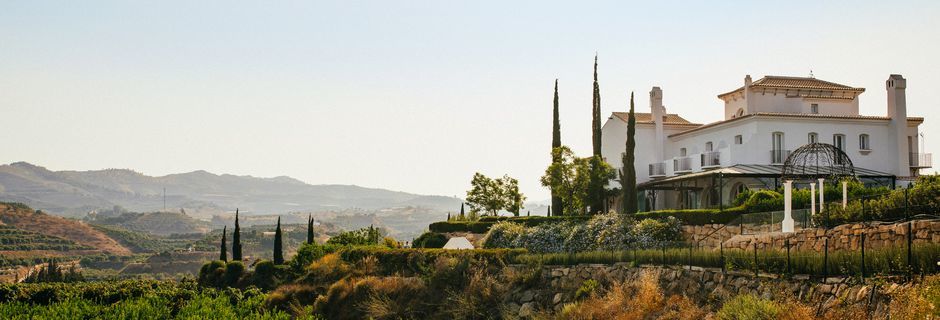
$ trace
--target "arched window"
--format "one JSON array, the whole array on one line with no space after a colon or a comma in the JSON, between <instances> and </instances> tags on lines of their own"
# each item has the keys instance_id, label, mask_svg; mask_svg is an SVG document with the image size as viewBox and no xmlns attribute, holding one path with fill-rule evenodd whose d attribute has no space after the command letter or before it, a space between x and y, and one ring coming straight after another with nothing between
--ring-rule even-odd
<instances>
[{"instance_id":1,"label":"arched window","mask_svg":"<svg viewBox=\"0 0 940 320\"><path fill-rule=\"evenodd\" d=\"M817 143L818 141L818 134L814 132L812 132L808 134L808 143Z\"/></svg>"},{"instance_id":2,"label":"arched window","mask_svg":"<svg viewBox=\"0 0 940 320\"><path fill-rule=\"evenodd\" d=\"M870 148L869 135L867 134L861 134L859 137L859 149L862 150L871 150Z\"/></svg>"},{"instance_id":3,"label":"arched window","mask_svg":"<svg viewBox=\"0 0 940 320\"><path fill-rule=\"evenodd\" d=\"M734 115L731 117L734 118L739 117L744 115L744 109L738 109Z\"/></svg>"}]
</instances>

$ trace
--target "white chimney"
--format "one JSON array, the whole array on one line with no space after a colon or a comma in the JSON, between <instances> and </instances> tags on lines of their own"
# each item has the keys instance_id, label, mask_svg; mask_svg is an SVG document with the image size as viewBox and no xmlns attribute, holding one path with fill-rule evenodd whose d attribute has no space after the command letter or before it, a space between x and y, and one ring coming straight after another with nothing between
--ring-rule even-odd
<instances>
[{"instance_id":1,"label":"white chimney","mask_svg":"<svg viewBox=\"0 0 940 320\"><path fill-rule=\"evenodd\" d=\"M656 162L660 162L664 161L664 147L665 141L664 128L664 124L663 124L666 113L662 103L663 95L661 88L654 86L650 92L650 100L651 116L655 126L655 142L654 157Z\"/></svg>"},{"instance_id":2,"label":"white chimney","mask_svg":"<svg viewBox=\"0 0 940 320\"><path fill-rule=\"evenodd\" d=\"M749 98L749 89L752 84L752 79L750 75L746 75L744 82L743 94L745 102L745 114L752 114L756 111L752 110L752 106L751 102Z\"/></svg>"},{"instance_id":3,"label":"white chimney","mask_svg":"<svg viewBox=\"0 0 940 320\"><path fill-rule=\"evenodd\" d=\"M910 176L910 152L908 144L908 133L905 90L906 88L906 80L901 75L895 74L891 74L886 82L887 98L887 116L891 118L889 127L891 133L894 137L893 143L897 149L897 172L894 173L899 176Z\"/></svg>"}]
</instances>

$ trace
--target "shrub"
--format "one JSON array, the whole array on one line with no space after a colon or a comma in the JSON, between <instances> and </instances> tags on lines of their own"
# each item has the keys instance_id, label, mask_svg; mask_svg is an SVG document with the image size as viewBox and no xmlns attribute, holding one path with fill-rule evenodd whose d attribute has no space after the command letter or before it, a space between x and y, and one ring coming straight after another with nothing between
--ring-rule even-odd
<instances>
[{"instance_id":1,"label":"shrub","mask_svg":"<svg viewBox=\"0 0 940 320\"><path fill-rule=\"evenodd\" d=\"M569 223L557 223L555 224L545 224L540 226L529 228L518 236L513 243L511 247L521 247L533 252L539 253L560 252L564 252L564 244L567 237L570 233L571 227Z\"/></svg>"},{"instance_id":2,"label":"shrub","mask_svg":"<svg viewBox=\"0 0 940 320\"><path fill-rule=\"evenodd\" d=\"M429 230L432 232L442 233L457 232L486 233L495 222L465 221L444 221L440 222L434 222L429 225Z\"/></svg>"},{"instance_id":3,"label":"shrub","mask_svg":"<svg viewBox=\"0 0 940 320\"><path fill-rule=\"evenodd\" d=\"M400 248L399 242L394 239L394 238L385 236L387 237L383 237L382 244L385 246L392 249L396 248Z\"/></svg>"},{"instance_id":4,"label":"shrub","mask_svg":"<svg viewBox=\"0 0 940 320\"><path fill-rule=\"evenodd\" d=\"M424 300L425 287L422 281L416 278L396 277L366 277L361 279L345 279L337 282L330 286L325 295L317 298L314 307L315 311L330 319L403 319L420 318L427 306Z\"/></svg>"},{"instance_id":5,"label":"shrub","mask_svg":"<svg viewBox=\"0 0 940 320\"><path fill-rule=\"evenodd\" d=\"M751 193L750 197L745 202L745 207L748 212L761 212L778 211L783 209L783 197L779 192L768 190L761 190Z\"/></svg>"},{"instance_id":6,"label":"shrub","mask_svg":"<svg viewBox=\"0 0 940 320\"><path fill-rule=\"evenodd\" d=\"M635 229L638 243L637 247L649 248L654 247L661 247L664 243L679 241L682 239L681 227L678 219L674 217L668 217L662 220L650 219L645 219L636 224Z\"/></svg>"},{"instance_id":7,"label":"shrub","mask_svg":"<svg viewBox=\"0 0 940 320\"><path fill-rule=\"evenodd\" d=\"M224 282L224 286L233 287L237 286L238 282L241 278L245 271L245 267L243 263L239 261L231 261L226 264L224 277L223 278Z\"/></svg>"},{"instance_id":8,"label":"shrub","mask_svg":"<svg viewBox=\"0 0 940 320\"><path fill-rule=\"evenodd\" d=\"M425 232L413 241L412 246L416 248L442 248L446 244L447 240L446 236L440 233L432 232Z\"/></svg>"},{"instance_id":9,"label":"shrub","mask_svg":"<svg viewBox=\"0 0 940 320\"><path fill-rule=\"evenodd\" d=\"M650 218L653 219L663 219L669 217L674 217L685 225L725 224L726 224L739 217L747 211L743 206L727 208L723 210L715 209L697 209L675 210L663 210L639 213L635 214L634 217L639 220Z\"/></svg>"},{"instance_id":10,"label":"shrub","mask_svg":"<svg viewBox=\"0 0 940 320\"><path fill-rule=\"evenodd\" d=\"M224 261L219 260L215 260L203 265L200 270L198 277L198 282L201 286L212 287L221 287L224 283L224 277L226 265Z\"/></svg>"},{"instance_id":11,"label":"shrub","mask_svg":"<svg viewBox=\"0 0 940 320\"><path fill-rule=\"evenodd\" d=\"M716 314L716 318L720 320L771 320L776 319L781 310L779 305L772 301L759 298L753 295L747 294L743 294L737 296L726 302Z\"/></svg>"},{"instance_id":12,"label":"shrub","mask_svg":"<svg viewBox=\"0 0 940 320\"><path fill-rule=\"evenodd\" d=\"M327 245L329 244L322 245L314 243L303 243L298 249L296 254L288 263L292 272L297 276L302 275L310 264L328 254L335 252L343 246L333 245Z\"/></svg>"},{"instance_id":13,"label":"shrub","mask_svg":"<svg viewBox=\"0 0 940 320\"><path fill-rule=\"evenodd\" d=\"M277 284L277 269L273 261L267 260L263 260L256 263L254 269L251 280L251 283L261 289L268 290L275 288Z\"/></svg>"},{"instance_id":14,"label":"shrub","mask_svg":"<svg viewBox=\"0 0 940 320\"><path fill-rule=\"evenodd\" d=\"M518 240L520 236L522 236L525 231L525 227L522 225L517 223L506 221L495 223L483 238L482 243L484 248L509 248L513 247L513 243Z\"/></svg>"},{"instance_id":15,"label":"shrub","mask_svg":"<svg viewBox=\"0 0 940 320\"><path fill-rule=\"evenodd\" d=\"M577 300L593 295L599 284L596 280L592 279L584 281L575 293L573 297Z\"/></svg>"},{"instance_id":16,"label":"shrub","mask_svg":"<svg viewBox=\"0 0 940 320\"><path fill-rule=\"evenodd\" d=\"M338 280L346 276L351 271L351 266L340 258L339 253L330 253L311 263L308 268L308 272L302 281L302 282L312 284L327 284Z\"/></svg>"}]
</instances>

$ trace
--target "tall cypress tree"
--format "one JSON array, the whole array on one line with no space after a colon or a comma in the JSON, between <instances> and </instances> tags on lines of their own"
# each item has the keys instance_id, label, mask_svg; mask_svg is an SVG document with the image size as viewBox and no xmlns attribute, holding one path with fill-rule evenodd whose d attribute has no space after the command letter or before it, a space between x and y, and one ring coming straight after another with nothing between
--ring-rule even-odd
<instances>
[{"instance_id":1,"label":"tall cypress tree","mask_svg":"<svg viewBox=\"0 0 940 320\"><path fill-rule=\"evenodd\" d=\"M306 243L310 244L314 243L315 234L314 233L314 221L312 217L312 215L308 215L307 230L307 239Z\"/></svg>"},{"instance_id":2,"label":"tall cypress tree","mask_svg":"<svg viewBox=\"0 0 940 320\"><path fill-rule=\"evenodd\" d=\"M622 212L628 214L632 214L637 212L637 198L636 181L635 158L635 132L636 120L634 110L634 96L631 91L630 106L628 117L626 149L622 156L622 168L620 173L621 189L623 193L622 200Z\"/></svg>"},{"instance_id":3,"label":"tall cypress tree","mask_svg":"<svg viewBox=\"0 0 940 320\"><path fill-rule=\"evenodd\" d=\"M553 124L552 147L552 164L557 163L561 161L560 154L555 155L554 149L561 147L560 121L559 110L558 79L555 79L553 106ZM553 190L551 190L551 203L550 210L554 207L556 211L560 211L563 206L561 197ZM555 215L560 215L562 212L554 212Z\"/></svg>"},{"instance_id":4,"label":"tall cypress tree","mask_svg":"<svg viewBox=\"0 0 940 320\"><path fill-rule=\"evenodd\" d=\"M587 188L588 204L590 207L590 213L596 213L605 210L607 194L606 186L608 182L603 180L598 170L602 170L599 165L603 159L601 153L601 141L602 137L601 128L601 103L597 71L598 67L598 58L595 54L592 109L592 129L593 157L591 161L590 169L592 173Z\"/></svg>"},{"instance_id":5,"label":"tall cypress tree","mask_svg":"<svg viewBox=\"0 0 940 320\"><path fill-rule=\"evenodd\" d=\"M227 226L224 226L222 236L220 248L220 258L218 258L222 261L227 261L227 253L226 238Z\"/></svg>"},{"instance_id":6,"label":"tall cypress tree","mask_svg":"<svg viewBox=\"0 0 940 320\"><path fill-rule=\"evenodd\" d=\"M601 100L599 90L598 75L597 71L598 67L598 59L596 54L595 57L593 79L593 90L592 113L592 131L593 153L594 156L601 156Z\"/></svg>"},{"instance_id":7,"label":"tall cypress tree","mask_svg":"<svg viewBox=\"0 0 940 320\"><path fill-rule=\"evenodd\" d=\"M460 217L460 221L465 221L466 218L465 213L464 204L462 201L461 205L459 217Z\"/></svg>"},{"instance_id":8,"label":"tall cypress tree","mask_svg":"<svg viewBox=\"0 0 940 320\"><path fill-rule=\"evenodd\" d=\"M233 240L232 249L232 256L233 261L242 261L242 248L240 240L239 212L237 208L236 210L235 221L232 242Z\"/></svg>"},{"instance_id":9,"label":"tall cypress tree","mask_svg":"<svg viewBox=\"0 0 940 320\"><path fill-rule=\"evenodd\" d=\"M274 237L274 244L273 261L275 265L280 265L284 263L282 243L282 234L280 221L280 217L278 217L277 224Z\"/></svg>"}]
</instances>

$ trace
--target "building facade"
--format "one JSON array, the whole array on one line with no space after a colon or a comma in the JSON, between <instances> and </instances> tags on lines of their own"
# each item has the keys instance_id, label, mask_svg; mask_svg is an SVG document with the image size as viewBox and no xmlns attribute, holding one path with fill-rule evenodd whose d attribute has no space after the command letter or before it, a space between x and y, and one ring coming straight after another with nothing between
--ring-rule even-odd
<instances>
[{"instance_id":1,"label":"building facade","mask_svg":"<svg viewBox=\"0 0 940 320\"><path fill-rule=\"evenodd\" d=\"M847 154L854 165L857 176L866 183L893 186L919 174L920 169L931 167L931 155L919 149L919 126L925 119L918 117L908 117L905 98L906 81L901 75L891 75L885 83L888 96L885 116L859 115L859 96L866 90L809 77L768 76L754 81L748 75L742 87L717 96L724 102L723 120L707 124L692 123L675 114L668 114L663 103L663 91L657 86L650 91L650 113L637 113L635 166L642 209L705 208L728 206L736 194L746 189L775 189L781 185L779 178L782 166L790 152L808 143L820 142L832 144ZM612 166L619 169L621 156L625 149L627 122L627 112L614 112L603 126L603 155Z\"/></svg>"}]
</instances>

